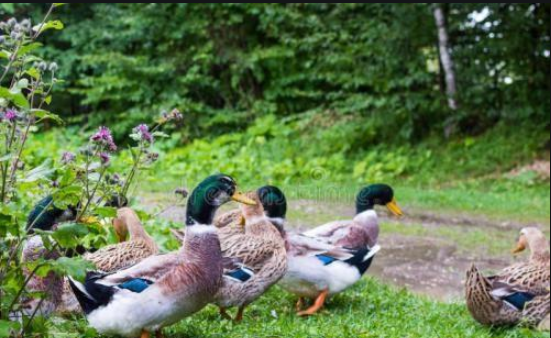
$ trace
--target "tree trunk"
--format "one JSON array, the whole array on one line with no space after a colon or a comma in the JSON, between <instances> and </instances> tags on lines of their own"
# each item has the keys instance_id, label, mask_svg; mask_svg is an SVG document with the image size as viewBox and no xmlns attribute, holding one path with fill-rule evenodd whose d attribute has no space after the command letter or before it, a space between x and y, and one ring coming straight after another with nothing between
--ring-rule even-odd
<instances>
[{"instance_id":1,"label":"tree trunk","mask_svg":"<svg viewBox=\"0 0 551 338\"><path fill-rule=\"evenodd\" d=\"M458 108L457 97L457 87L453 60L450 53L449 36L446 22L446 18L443 7L441 3L434 4L434 15L438 29L439 47L441 63L444 69L446 84L446 92L449 106L452 110L456 110Z\"/></svg>"}]
</instances>

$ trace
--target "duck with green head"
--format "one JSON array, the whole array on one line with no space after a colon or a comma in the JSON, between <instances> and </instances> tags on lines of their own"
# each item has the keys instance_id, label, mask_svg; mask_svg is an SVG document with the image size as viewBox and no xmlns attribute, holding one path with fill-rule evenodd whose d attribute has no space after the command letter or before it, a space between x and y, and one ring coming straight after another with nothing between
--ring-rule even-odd
<instances>
[{"instance_id":1,"label":"duck with green head","mask_svg":"<svg viewBox=\"0 0 551 338\"><path fill-rule=\"evenodd\" d=\"M286 238L288 253L288 272L280 284L283 288L300 297L297 307L298 316L310 316L318 312L323 306L328 297L342 292L357 283L367 271L380 248L377 244L379 233L379 224L377 214L374 209L377 205L386 206L395 216L402 216L402 212L396 201L393 190L390 186L383 184L375 184L362 189L356 199L356 216L351 220L334 222L324 225L302 234L285 233L283 227L287 209L285 196L281 190L275 187L268 186L260 189L259 194L267 216L271 219L273 224L279 224L282 232ZM314 305L303 312L302 308L305 298L314 299Z\"/></svg>"},{"instance_id":2,"label":"duck with green head","mask_svg":"<svg viewBox=\"0 0 551 338\"><path fill-rule=\"evenodd\" d=\"M212 301L221 285L223 273L223 262L220 242L214 226L212 226L214 215L219 207L232 200L253 206L255 202L238 192L235 180L227 175L216 175L208 178L195 189L188 202L185 241L180 252L150 257L132 268L107 276L97 273L90 273L84 284L71 280L72 287L91 326L103 334L148 338L155 331L160 338L162 328L172 325L202 309Z\"/></svg>"}]
</instances>

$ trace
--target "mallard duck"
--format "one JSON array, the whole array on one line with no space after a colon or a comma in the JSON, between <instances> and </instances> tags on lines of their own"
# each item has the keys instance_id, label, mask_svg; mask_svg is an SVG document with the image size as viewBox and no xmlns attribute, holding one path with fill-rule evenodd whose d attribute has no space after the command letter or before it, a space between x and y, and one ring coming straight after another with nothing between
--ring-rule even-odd
<instances>
[{"instance_id":1,"label":"mallard duck","mask_svg":"<svg viewBox=\"0 0 551 338\"><path fill-rule=\"evenodd\" d=\"M181 250L175 253L151 257L132 267L109 276L99 273L89 273L84 284L70 279L72 288L91 326L104 334L112 334L128 337L138 337L147 338L155 331L160 338L162 329L175 323L197 312L213 301L222 283L223 267L223 258L219 239L215 228L212 224L216 210L222 205L232 200L242 203L254 205L254 201L237 192L236 181L227 175L216 175L208 178L195 189L188 202L186 222L187 227L184 245Z\"/></svg>"},{"instance_id":2,"label":"mallard duck","mask_svg":"<svg viewBox=\"0 0 551 338\"><path fill-rule=\"evenodd\" d=\"M77 210L73 207L69 207L64 210L56 207L55 208L53 196L49 195L38 202L33 208L29 214L27 220L27 225L26 229L29 234L34 234L35 229L46 231L52 230L56 225L68 221L76 219Z\"/></svg>"},{"instance_id":3,"label":"mallard duck","mask_svg":"<svg viewBox=\"0 0 551 338\"><path fill-rule=\"evenodd\" d=\"M550 256L549 243L544 234L538 228L525 228L521 232L517 246L513 253L517 254L529 248L531 252L530 260L524 263L516 264L504 270L496 276L486 277L478 270L474 264L467 274L466 289L467 306L475 320L484 325L493 326L510 326L517 325L522 323L534 327L545 321L550 312Z\"/></svg>"},{"instance_id":4,"label":"mallard duck","mask_svg":"<svg viewBox=\"0 0 551 338\"><path fill-rule=\"evenodd\" d=\"M222 288L218 292L215 302L220 308L221 315L227 319L231 319L226 310L233 307L239 307L236 322L242 321L245 308L264 294L284 276L287 270L287 256L285 242L277 228L267 219L257 193L249 193L248 197L258 203L253 206L242 205L241 211L245 224L226 227L218 230L222 248L223 257L240 263L236 266L225 271ZM234 228L243 229L242 231L233 231Z\"/></svg>"},{"instance_id":5,"label":"mallard duck","mask_svg":"<svg viewBox=\"0 0 551 338\"><path fill-rule=\"evenodd\" d=\"M401 216L402 212L395 201L393 189L389 185L378 184L368 186L360 192L356 200L356 217L350 221L342 221L330 223L302 234L286 234L287 241L289 270L280 284L286 290L299 296L297 311L299 316L310 316L316 314L324 305L328 297L341 293L359 281L369 268L375 255L379 252L380 248L377 244L379 232L379 227L377 215L374 209L375 205L385 205L394 215ZM282 229L285 218L286 206L285 196L281 190L274 187L265 187L260 190L262 202L269 218ZM314 299L314 305L303 311L305 298Z\"/></svg>"},{"instance_id":6,"label":"mallard duck","mask_svg":"<svg viewBox=\"0 0 551 338\"><path fill-rule=\"evenodd\" d=\"M131 208L122 208L117 211L117 217L112 221L119 243L107 246L95 252L83 255L84 259L94 264L97 269L102 272L109 273L131 267L149 257L159 253L159 249L155 242L144 229L138 216ZM72 291L67 279L65 279L63 296L60 304L56 312L60 314L66 314L75 313L80 311L80 306Z\"/></svg>"}]
</instances>

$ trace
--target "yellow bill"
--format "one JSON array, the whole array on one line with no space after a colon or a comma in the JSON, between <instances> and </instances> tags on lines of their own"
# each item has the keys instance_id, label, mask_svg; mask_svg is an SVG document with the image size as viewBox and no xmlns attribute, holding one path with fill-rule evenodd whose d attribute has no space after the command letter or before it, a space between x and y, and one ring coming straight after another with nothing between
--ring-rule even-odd
<instances>
[{"instance_id":1,"label":"yellow bill","mask_svg":"<svg viewBox=\"0 0 551 338\"><path fill-rule=\"evenodd\" d=\"M517 245L512 251L513 254L519 254L525 251L528 247L528 242L526 236L522 235L521 235L517 243Z\"/></svg>"},{"instance_id":2,"label":"yellow bill","mask_svg":"<svg viewBox=\"0 0 551 338\"><path fill-rule=\"evenodd\" d=\"M521 253L525 251L527 248L523 241L519 241L519 242L516 247L512 250L512 253L516 255Z\"/></svg>"},{"instance_id":3,"label":"yellow bill","mask_svg":"<svg viewBox=\"0 0 551 338\"><path fill-rule=\"evenodd\" d=\"M244 204L253 206L257 204L255 201L246 196L242 193L240 192L236 192L231 198L233 201Z\"/></svg>"},{"instance_id":4,"label":"yellow bill","mask_svg":"<svg viewBox=\"0 0 551 338\"><path fill-rule=\"evenodd\" d=\"M396 216L400 217L403 216L403 213L401 209L398 205L396 199L393 199L392 201L387 204L386 205L386 206L390 212Z\"/></svg>"}]
</instances>

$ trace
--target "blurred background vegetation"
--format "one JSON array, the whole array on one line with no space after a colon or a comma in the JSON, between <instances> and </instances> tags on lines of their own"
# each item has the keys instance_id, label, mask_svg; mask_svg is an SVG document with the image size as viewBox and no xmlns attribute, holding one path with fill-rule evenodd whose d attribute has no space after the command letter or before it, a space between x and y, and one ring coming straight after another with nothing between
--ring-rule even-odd
<instances>
[{"instance_id":1,"label":"blurred background vegetation","mask_svg":"<svg viewBox=\"0 0 551 338\"><path fill-rule=\"evenodd\" d=\"M58 88L51 108L72 125L73 132L43 136L37 163L61 145L74 144L82 130L108 124L120 142L140 122L154 120L161 111L178 107L186 117L185 125L157 147L165 153L162 163L165 182L169 176L203 177L207 171L224 171L247 180L287 183L312 177L343 181L406 180L434 184L502 177L518 167L539 159L548 160L550 112L550 4L507 4L503 3L443 4L449 36L449 48L455 64L458 109L449 109L446 100L446 83L439 56L437 29L431 4L220 3L216 4L99 3L95 4L74 4L60 8L56 15L67 27L59 33L45 37L45 57L59 62L63 85ZM2 16L41 17L47 5L1 3ZM522 185L540 179L531 173L520 178Z\"/></svg>"}]
</instances>

